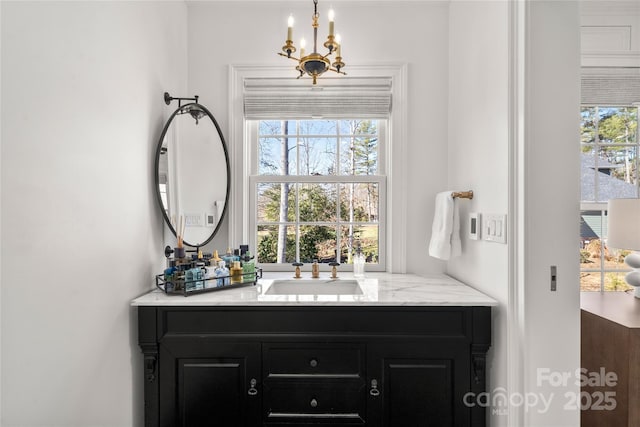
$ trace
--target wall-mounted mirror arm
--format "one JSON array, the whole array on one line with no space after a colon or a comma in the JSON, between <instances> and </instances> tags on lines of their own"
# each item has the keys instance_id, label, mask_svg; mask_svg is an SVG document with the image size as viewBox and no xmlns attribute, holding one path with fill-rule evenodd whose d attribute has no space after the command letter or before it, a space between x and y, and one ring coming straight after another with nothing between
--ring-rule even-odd
<instances>
[{"instance_id":1,"label":"wall-mounted mirror arm","mask_svg":"<svg viewBox=\"0 0 640 427\"><path fill-rule=\"evenodd\" d=\"M193 98L179 97L171 97L169 93L165 91L164 96L165 102L168 106L173 100L178 100L179 104L178 108L179 114L190 114L195 120L196 125L198 124L200 119L206 115L204 109L198 102L199 95L195 95ZM184 101L194 101L193 103L182 105L181 102Z\"/></svg>"},{"instance_id":2,"label":"wall-mounted mirror arm","mask_svg":"<svg viewBox=\"0 0 640 427\"><path fill-rule=\"evenodd\" d=\"M178 103L179 109L182 105L181 104L182 101L193 101L198 104L198 100L199 96L195 94L193 98L179 97L173 97L167 92L164 93L164 98L166 105L170 105L170 103L174 100L178 100L179 104Z\"/></svg>"}]
</instances>

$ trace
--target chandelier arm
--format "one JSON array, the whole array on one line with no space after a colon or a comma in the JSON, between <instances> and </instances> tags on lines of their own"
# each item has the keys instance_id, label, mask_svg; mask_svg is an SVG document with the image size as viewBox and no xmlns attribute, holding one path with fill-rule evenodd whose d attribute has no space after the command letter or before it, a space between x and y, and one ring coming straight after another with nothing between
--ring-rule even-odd
<instances>
[{"instance_id":1,"label":"chandelier arm","mask_svg":"<svg viewBox=\"0 0 640 427\"><path fill-rule=\"evenodd\" d=\"M338 73L338 74L347 75L347 73L343 71L338 71L337 69L333 68L329 68L328 71L332 71Z\"/></svg>"},{"instance_id":2,"label":"chandelier arm","mask_svg":"<svg viewBox=\"0 0 640 427\"><path fill-rule=\"evenodd\" d=\"M300 59L293 56L290 56L286 54L280 53L282 52L277 52L277 54L286 58L288 58L296 61L300 61Z\"/></svg>"}]
</instances>

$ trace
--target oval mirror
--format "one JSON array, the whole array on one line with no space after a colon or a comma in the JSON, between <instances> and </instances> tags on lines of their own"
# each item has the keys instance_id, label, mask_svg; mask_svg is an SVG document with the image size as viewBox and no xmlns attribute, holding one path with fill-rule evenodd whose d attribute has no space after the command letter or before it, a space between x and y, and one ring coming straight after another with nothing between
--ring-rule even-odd
<instances>
[{"instance_id":1,"label":"oval mirror","mask_svg":"<svg viewBox=\"0 0 640 427\"><path fill-rule=\"evenodd\" d=\"M218 123L210 112L200 103L195 102L182 105L171 115L163 129L156 151L155 173L157 196L164 218L173 234L177 236L180 230L185 245L192 247L203 246L212 240L220 227L227 209L230 183L230 168L227 147Z\"/></svg>"}]
</instances>

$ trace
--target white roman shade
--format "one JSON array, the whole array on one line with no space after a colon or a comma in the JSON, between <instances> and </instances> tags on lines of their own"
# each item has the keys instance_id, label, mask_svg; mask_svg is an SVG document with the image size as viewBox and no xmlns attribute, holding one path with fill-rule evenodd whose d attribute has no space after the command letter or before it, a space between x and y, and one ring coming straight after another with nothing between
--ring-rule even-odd
<instances>
[{"instance_id":1,"label":"white roman shade","mask_svg":"<svg viewBox=\"0 0 640 427\"><path fill-rule=\"evenodd\" d=\"M640 102L640 68L625 67L583 67L581 81L581 104L586 105L613 106L625 106Z\"/></svg>"},{"instance_id":2,"label":"white roman shade","mask_svg":"<svg viewBox=\"0 0 640 427\"><path fill-rule=\"evenodd\" d=\"M318 85L313 85L308 78L245 78L244 83L244 114L246 119L254 120L285 119L301 119L324 118L328 119L351 118L371 118L384 119L389 117L391 110L391 78L382 77L362 78L350 78L346 76L333 78L324 76L318 80Z\"/></svg>"}]
</instances>

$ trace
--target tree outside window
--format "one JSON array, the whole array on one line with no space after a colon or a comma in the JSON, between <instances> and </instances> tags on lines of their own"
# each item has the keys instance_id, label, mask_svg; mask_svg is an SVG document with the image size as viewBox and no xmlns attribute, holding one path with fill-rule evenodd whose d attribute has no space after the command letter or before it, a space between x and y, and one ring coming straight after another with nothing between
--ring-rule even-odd
<instances>
[{"instance_id":1,"label":"tree outside window","mask_svg":"<svg viewBox=\"0 0 640 427\"><path fill-rule=\"evenodd\" d=\"M606 245L607 229L607 201L612 198L636 198L639 194L638 152L639 148L638 129L638 108L634 106L582 106L581 111L581 211L580 226L581 230L580 249L581 291L625 291L629 289L624 279L628 267L622 262L628 251L611 249Z\"/></svg>"},{"instance_id":2,"label":"tree outside window","mask_svg":"<svg viewBox=\"0 0 640 427\"><path fill-rule=\"evenodd\" d=\"M299 262L309 263L313 261L350 263L357 244L361 247L369 263L378 264L380 255L380 225L381 187L384 183L378 160L379 144L379 120L294 120L260 121L258 125L256 195L256 238L258 262L265 264L277 264Z\"/></svg>"}]
</instances>

